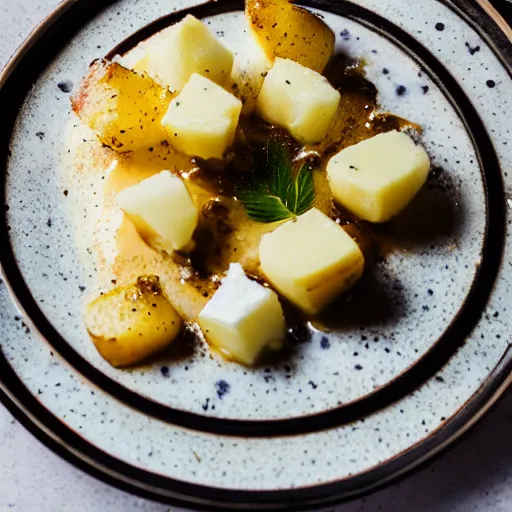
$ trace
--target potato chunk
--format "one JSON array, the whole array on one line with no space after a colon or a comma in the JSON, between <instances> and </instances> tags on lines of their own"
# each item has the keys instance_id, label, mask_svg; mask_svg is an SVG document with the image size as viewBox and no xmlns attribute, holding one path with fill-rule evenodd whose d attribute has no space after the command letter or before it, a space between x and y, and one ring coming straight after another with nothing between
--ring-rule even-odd
<instances>
[{"instance_id":1,"label":"potato chunk","mask_svg":"<svg viewBox=\"0 0 512 512\"><path fill-rule=\"evenodd\" d=\"M223 279L220 287L201 312L199 316L199 323L207 340L231 358L248 365L253 364L264 348L280 349L285 333L285 323L282 309L277 296L273 291L249 279L245 274L240 264L231 264L227 276Z\"/></svg>"},{"instance_id":2,"label":"potato chunk","mask_svg":"<svg viewBox=\"0 0 512 512\"><path fill-rule=\"evenodd\" d=\"M198 213L186 187L180 178L171 174L167 169L157 174L121 191L117 196L117 203L133 223L139 234L150 246L170 253L190 247L193 234L198 222Z\"/></svg>"},{"instance_id":3,"label":"potato chunk","mask_svg":"<svg viewBox=\"0 0 512 512\"><path fill-rule=\"evenodd\" d=\"M327 171L334 197L340 204L360 217L371 222L385 222L401 211L425 183L430 166L429 158L423 147L417 144L406 134L394 130L373 137L342 150L329 161Z\"/></svg>"},{"instance_id":4,"label":"potato chunk","mask_svg":"<svg viewBox=\"0 0 512 512\"><path fill-rule=\"evenodd\" d=\"M335 36L331 29L319 17L305 9L292 4L287 0L247 0L245 13L252 31L260 45L271 60L275 56L290 59L318 72L322 72L334 51L335 41Z\"/></svg>"},{"instance_id":5,"label":"potato chunk","mask_svg":"<svg viewBox=\"0 0 512 512\"><path fill-rule=\"evenodd\" d=\"M338 225L317 209L313 208L297 218L286 222L271 233L264 235L260 243L259 253L261 268L265 276L278 291L307 314L317 314L340 294L356 283L362 274L364 266L364 256L355 241Z\"/></svg>"},{"instance_id":6,"label":"potato chunk","mask_svg":"<svg viewBox=\"0 0 512 512\"><path fill-rule=\"evenodd\" d=\"M114 366L119 367L132 365L142 361L150 356L163 350L173 342L180 332L182 321L161 290L158 277L154 276L146 276L138 279L136 284L119 287L99 297L87 305L85 313L85 323L88 331L102 357Z\"/></svg>"},{"instance_id":7,"label":"potato chunk","mask_svg":"<svg viewBox=\"0 0 512 512\"><path fill-rule=\"evenodd\" d=\"M96 134L101 142L118 152L127 152L156 145L165 140L166 135L161 124L161 120L172 98L171 94L148 77L127 69L117 63L111 63L104 61L97 61L91 66L78 91L72 98L72 107L75 112Z\"/></svg>"},{"instance_id":8,"label":"potato chunk","mask_svg":"<svg viewBox=\"0 0 512 512\"><path fill-rule=\"evenodd\" d=\"M135 47L122 57L117 56L115 61L125 68L135 71L139 73L145 73L150 74L147 72L148 64L148 60L146 52L143 45L145 43L141 43Z\"/></svg>"},{"instance_id":9,"label":"potato chunk","mask_svg":"<svg viewBox=\"0 0 512 512\"><path fill-rule=\"evenodd\" d=\"M257 100L257 111L267 121L287 129L294 138L305 143L316 143L324 138L331 124L340 102L340 93L330 85L325 77L291 60L277 58L272 69L267 74Z\"/></svg>"},{"instance_id":10,"label":"potato chunk","mask_svg":"<svg viewBox=\"0 0 512 512\"><path fill-rule=\"evenodd\" d=\"M123 57L120 62L128 62L136 69L142 69L159 83L175 91L180 91L194 73L202 75L221 85L225 85L229 79L233 63L233 55L210 31L206 25L192 15L187 15L182 21L163 30L142 43Z\"/></svg>"},{"instance_id":11,"label":"potato chunk","mask_svg":"<svg viewBox=\"0 0 512 512\"><path fill-rule=\"evenodd\" d=\"M220 159L232 141L236 130L242 106L242 102L210 80L194 73L181 92L170 104L167 112L162 120L162 124L166 131L169 140L174 149L189 156L197 156L205 159L214 158Z\"/></svg>"}]
</instances>

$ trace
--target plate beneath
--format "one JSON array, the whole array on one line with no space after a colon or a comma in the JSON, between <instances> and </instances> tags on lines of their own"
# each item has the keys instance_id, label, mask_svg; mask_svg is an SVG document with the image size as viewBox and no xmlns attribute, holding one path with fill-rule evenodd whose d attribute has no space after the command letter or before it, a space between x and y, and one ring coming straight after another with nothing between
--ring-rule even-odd
<instances>
[{"instance_id":1,"label":"plate beneath","mask_svg":"<svg viewBox=\"0 0 512 512\"><path fill-rule=\"evenodd\" d=\"M83 303L95 280L81 230L94 216L94 204L79 222L70 215L70 205L83 199L65 171L68 139L75 129L68 96L90 63L154 20L143 32L145 36L191 12L204 19L231 50L240 51L246 38L240 1L219 1L197 6L192 2L168 1L119 0L101 8L88 0L65 2L12 60L0 82L0 105L5 117L0 133L0 159L5 157L4 188L5 215L0 228L4 282L0 288L0 316L4 329L0 362L2 398L18 410L33 431L74 463L113 483L157 499L225 510L243 502L254 509L306 508L346 499L392 479L439 450L479 417L502 390L508 375L512 293L510 192L511 180L505 171L512 161L509 117L512 99L506 41L481 11L471 11L479 26L455 3L428 0L410 9L399 0L357 2L309 1L337 34L337 50L366 60L368 77L378 86L381 107L423 126L423 141L435 165L427 185L408 210L387 226L394 248L340 308L338 325L330 332L313 331L310 341L299 344L286 360L253 370L199 355L127 372L113 369L98 356L81 323ZM94 178L85 174L80 188Z\"/></svg>"}]
</instances>

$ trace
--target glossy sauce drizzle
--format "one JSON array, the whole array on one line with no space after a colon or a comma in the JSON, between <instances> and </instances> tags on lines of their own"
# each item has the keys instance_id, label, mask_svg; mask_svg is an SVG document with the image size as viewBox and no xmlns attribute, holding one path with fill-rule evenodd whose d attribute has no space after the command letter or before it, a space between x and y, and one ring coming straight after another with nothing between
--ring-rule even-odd
<instances>
[{"instance_id":1,"label":"glossy sauce drizzle","mask_svg":"<svg viewBox=\"0 0 512 512\"><path fill-rule=\"evenodd\" d=\"M185 320L193 322L202 308L219 286L221 277L231 262L240 262L248 273L259 279L258 245L262 235L274 229L278 223L262 224L249 219L242 205L236 199L236 191L240 184L253 182L261 168L258 158L268 140L273 139L286 146L297 170L303 160L308 159L314 164L315 206L335 220L360 244L369 263L376 250L376 238L372 228L335 205L324 169L330 157L342 149L380 133L408 126L419 131L419 127L394 115L378 113L377 91L374 85L365 78L362 63L342 56L332 58L324 74L341 93L341 103L328 136L318 144L302 147L283 131L253 117L241 120L233 146L224 161L203 161L178 154L166 143L130 154L118 154L90 141L79 153L81 157L74 167L90 167L89 171L105 173L103 189L104 198L102 219L119 214L114 195L121 190L165 169L182 177L200 213L199 225L195 235L196 249L192 255L169 255L153 250L138 235L130 221L121 217L115 233L115 257L110 261L100 261L104 271L100 273L100 289L107 289L119 284L134 282L140 275L154 274L160 277L164 290ZM286 307L291 333L300 331L306 320L292 308Z\"/></svg>"}]
</instances>

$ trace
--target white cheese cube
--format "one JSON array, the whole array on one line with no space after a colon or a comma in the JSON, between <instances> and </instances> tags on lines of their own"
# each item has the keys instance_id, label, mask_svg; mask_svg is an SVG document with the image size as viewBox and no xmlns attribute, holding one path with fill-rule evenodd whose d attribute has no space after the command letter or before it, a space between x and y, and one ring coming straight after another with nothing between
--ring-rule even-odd
<instances>
[{"instance_id":1,"label":"white cheese cube","mask_svg":"<svg viewBox=\"0 0 512 512\"><path fill-rule=\"evenodd\" d=\"M262 49L256 42L253 37L248 37L244 45L244 51L239 53L235 58L231 75L233 94L243 102L242 115L250 115L256 107L256 102L265 78L269 70L272 66L272 62Z\"/></svg>"},{"instance_id":2,"label":"white cheese cube","mask_svg":"<svg viewBox=\"0 0 512 512\"><path fill-rule=\"evenodd\" d=\"M190 156L197 156L204 159L213 158L222 158L225 151L232 141L237 127L242 106L242 102L213 82L197 74L193 74L181 92L171 102L167 112L162 119L162 123L171 144L176 150Z\"/></svg>"},{"instance_id":3,"label":"white cheese cube","mask_svg":"<svg viewBox=\"0 0 512 512\"><path fill-rule=\"evenodd\" d=\"M123 57L137 71L145 71L154 79L162 85L168 87L172 90L181 90L194 72L207 77L218 84L225 85L229 79L233 63L233 55L228 49L224 47L210 31L206 25L192 15L187 15L182 21L163 30L139 45ZM145 53L144 57L140 54L140 49ZM139 53L131 55L136 49Z\"/></svg>"},{"instance_id":4,"label":"white cheese cube","mask_svg":"<svg viewBox=\"0 0 512 512\"><path fill-rule=\"evenodd\" d=\"M259 252L261 269L268 280L278 291L307 314L317 314L340 294L356 283L362 274L364 266L364 257L356 242L337 224L314 207L304 214L283 224L272 232L263 236L260 243Z\"/></svg>"},{"instance_id":5,"label":"white cheese cube","mask_svg":"<svg viewBox=\"0 0 512 512\"><path fill-rule=\"evenodd\" d=\"M198 221L198 213L186 187L181 179L165 170L119 192L116 199L119 206L131 220L140 236L152 247L171 253L178 250L185 250L189 248L192 242L192 237Z\"/></svg>"},{"instance_id":6,"label":"white cheese cube","mask_svg":"<svg viewBox=\"0 0 512 512\"><path fill-rule=\"evenodd\" d=\"M340 102L340 93L332 87L324 76L289 59L276 58L274 65L267 74L257 100L257 110L260 116L269 122L287 129L294 138L304 143L316 143L324 138L332 122Z\"/></svg>"},{"instance_id":7,"label":"white cheese cube","mask_svg":"<svg viewBox=\"0 0 512 512\"><path fill-rule=\"evenodd\" d=\"M248 365L253 364L264 348L279 349L285 336L285 322L281 306L275 292L249 279L245 274L240 264L231 264L226 277L222 280L222 284L201 312L199 316L199 324L208 341L214 345L229 357Z\"/></svg>"},{"instance_id":8,"label":"white cheese cube","mask_svg":"<svg viewBox=\"0 0 512 512\"><path fill-rule=\"evenodd\" d=\"M336 155L332 157L327 166L327 172L334 197L343 206L365 220L372 222L385 222L402 210L425 183L430 166L430 160L424 148L417 144L406 134L394 130L373 137L344 149Z\"/></svg>"}]
</instances>

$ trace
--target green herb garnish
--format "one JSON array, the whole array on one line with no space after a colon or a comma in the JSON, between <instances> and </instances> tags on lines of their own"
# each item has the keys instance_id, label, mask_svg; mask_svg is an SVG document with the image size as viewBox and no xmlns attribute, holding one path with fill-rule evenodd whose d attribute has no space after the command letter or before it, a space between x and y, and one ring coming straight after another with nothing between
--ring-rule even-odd
<instances>
[{"instance_id":1,"label":"green herb garnish","mask_svg":"<svg viewBox=\"0 0 512 512\"><path fill-rule=\"evenodd\" d=\"M268 223L288 219L303 214L311 208L315 195L312 169L309 164L303 164L294 179L292 165L285 148L275 142L267 144L266 153L266 164L267 168L262 180L239 191L237 195L239 199L243 204L249 217L259 222Z\"/></svg>"}]
</instances>

